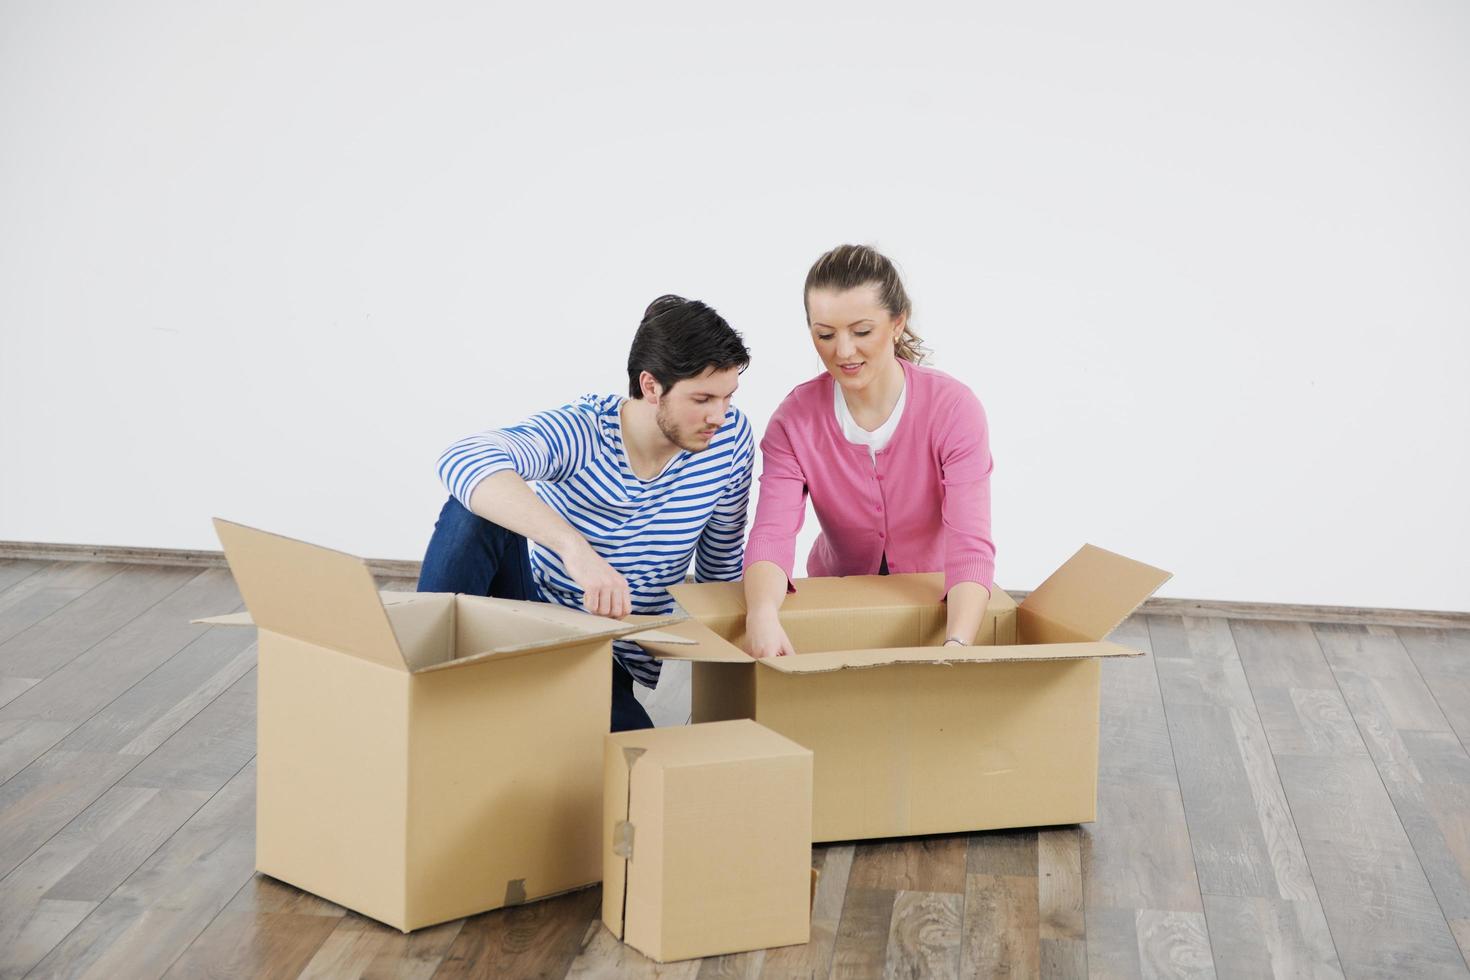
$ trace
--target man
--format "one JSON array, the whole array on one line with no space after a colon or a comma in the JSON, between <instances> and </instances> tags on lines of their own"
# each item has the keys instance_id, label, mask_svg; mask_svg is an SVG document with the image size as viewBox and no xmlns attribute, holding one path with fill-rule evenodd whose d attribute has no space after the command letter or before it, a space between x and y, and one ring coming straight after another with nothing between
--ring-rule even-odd
<instances>
[{"instance_id":1,"label":"man","mask_svg":"<svg viewBox=\"0 0 1470 980\"><path fill-rule=\"evenodd\" d=\"M697 581L735 581L741 577L744 535L755 445L748 420L730 402L750 357L739 334L707 305L669 294L650 304L636 333L628 358L629 397L589 395L511 427L483 432L454 443L439 459L439 474L449 492L424 559L417 590L553 602L617 619L632 613L663 614L674 607L666 588L684 579L692 557ZM632 681L655 687L661 665L632 642L614 644L612 731L654 727L633 693Z\"/></svg>"}]
</instances>

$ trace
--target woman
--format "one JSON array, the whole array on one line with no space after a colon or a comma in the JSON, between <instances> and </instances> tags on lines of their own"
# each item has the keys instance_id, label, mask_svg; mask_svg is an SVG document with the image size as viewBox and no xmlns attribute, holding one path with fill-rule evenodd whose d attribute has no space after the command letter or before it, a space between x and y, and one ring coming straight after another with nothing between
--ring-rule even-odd
<instances>
[{"instance_id":1,"label":"woman","mask_svg":"<svg viewBox=\"0 0 1470 980\"><path fill-rule=\"evenodd\" d=\"M920 366L924 351L908 323L911 305L894 264L871 247L843 245L821 256L809 271L804 288L810 336L826 372L794 389L775 410L762 441L763 468L757 513L744 558L748 652L757 657L795 654L777 615L793 577L795 538L803 523L809 494L822 530L806 563L808 576L831 576L944 571L947 607L946 644L970 645L983 618L993 581L994 551L990 528L989 479L992 467L985 414L977 398L964 384L937 370Z\"/></svg>"}]
</instances>

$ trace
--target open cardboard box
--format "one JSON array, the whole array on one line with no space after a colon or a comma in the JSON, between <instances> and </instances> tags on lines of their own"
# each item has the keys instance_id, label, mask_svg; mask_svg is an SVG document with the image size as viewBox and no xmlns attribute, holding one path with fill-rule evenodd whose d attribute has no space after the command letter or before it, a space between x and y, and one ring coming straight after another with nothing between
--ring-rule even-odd
<instances>
[{"instance_id":1,"label":"open cardboard box","mask_svg":"<svg viewBox=\"0 0 1470 980\"><path fill-rule=\"evenodd\" d=\"M446 594L379 593L364 561L353 556L217 519L215 526L249 612L200 621L259 627L256 869L405 931L590 885L601 879L603 741L610 728L611 641L681 617L632 617L620 623L552 605Z\"/></svg>"},{"instance_id":2,"label":"open cardboard box","mask_svg":"<svg viewBox=\"0 0 1470 980\"><path fill-rule=\"evenodd\" d=\"M750 718L814 751L814 842L1086 822L1095 819L1101 658L1140 654L1103 639L1171 575L1088 544L1019 605L1001 590L994 590L975 646L943 648L945 621L942 574L800 579L782 607L781 620L799 655L756 661L743 652L745 621L744 587L738 583L685 584L669 590L693 620L638 642L659 658L693 660L693 722Z\"/></svg>"}]
</instances>

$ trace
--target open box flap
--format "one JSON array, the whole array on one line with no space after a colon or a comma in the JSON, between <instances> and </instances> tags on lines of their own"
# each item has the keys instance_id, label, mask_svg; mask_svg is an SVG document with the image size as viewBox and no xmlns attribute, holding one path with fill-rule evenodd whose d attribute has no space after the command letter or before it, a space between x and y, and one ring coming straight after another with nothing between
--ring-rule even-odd
<instances>
[{"instance_id":1,"label":"open box flap","mask_svg":"<svg viewBox=\"0 0 1470 980\"><path fill-rule=\"evenodd\" d=\"M1108 642L1026 644L1013 646L923 647L843 651L765 658L759 661L763 665L786 674L822 673L845 669L880 667L895 664L928 664L939 665L1092 659L1096 658L1141 656L1139 651Z\"/></svg>"},{"instance_id":2,"label":"open box flap","mask_svg":"<svg viewBox=\"0 0 1470 980\"><path fill-rule=\"evenodd\" d=\"M654 633L640 633L629 637L658 659L724 663L751 663L753 658L716 634L701 622L690 620Z\"/></svg>"},{"instance_id":3,"label":"open box flap","mask_svg":"<svg viewBox=\"0 0 1470 980\"><path fill-rule=\"evenodd\" d=\"M781 608L783 614L856 607L874 609L938 605L944 597L944 577L942 573L908 573L883 576L869 575L797 579L794 583L796 591L785 596ZM668 591L692 617L704 621L730 616L744 616L746 611L743 582L722 582L718 583L683 584L671 586Z\"/></svg>"},{"instance_id":4,"label":"open box flap","mask_svg":"<svg viewBox=\"0 0 1470 980\"><path fill-rule=\"evenodd\" d=\"M1022 614L1039 616L1082 637L1095 640L1102 640L1171 577L1170 573L1089 544L1084 546L1020 604Z\"/></svg>"},{"instance_id":5,"label":"open box flap","mask_svg":"<svg viewBox=\"0 0 1470 980\"><path fill-rule=\"evenodd\" d=\"M407 668L369 568L358 557L220 519L214 519L215 528L252 621L261 628L405 672Z\"/></svg>"},{"instance_id":6,"label":"open box flap","mask_svg":"<svg viewBox=\"0 0 1470 980\"><path fill-rule=\"evenodd\" d=\"M196 624L227 626L252 626L256 623L248 611L231 614L193 619L189 622ZM383 605L387 607L417 600L426 593L380 590L378 594Z\"/></svg>"},{"instance_id":7,"label":"open box flap","mask_svg":"<svg viewBox=\"0 0 1470 980\"><path fill-rule=\"evenodd\" d=\"M494 598L460 595L458 601L489 613L510 614L507 619L508 632L504 639L450 660L417 668L415 674L455 668L547 650L552 650L590 642L647 634L657 637L660 632L650 627L663 627L684 622L688 618L682 612L663 615L631 615L622 620L614 620L549 603L536 603ZM517 637L512 624L517 622L554 627L549 633L544 627Z\"/></svg>"}]
</instances>

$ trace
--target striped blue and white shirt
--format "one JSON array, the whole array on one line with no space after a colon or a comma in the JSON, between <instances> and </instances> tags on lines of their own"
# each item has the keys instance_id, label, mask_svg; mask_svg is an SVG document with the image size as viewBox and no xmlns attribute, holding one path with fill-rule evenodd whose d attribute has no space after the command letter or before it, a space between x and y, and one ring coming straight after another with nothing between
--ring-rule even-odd
<instances>
[{"instance_id":1,"label":"striped blue and white shirt","mask_svg":"<svg viewBox=\"0 0 1470 980\"><path fill-rule=\"evenodd\" d=\"M698 453L680 451L656 478L643 482L631 470L622 440L619 395L586 395L561 408L539 413L517 425L483 432L456 442L439 457L439 475L449 492L467 507L477 483L495 473L512 469L532 485L537 496L570 523L608 563L629 581L633 613L664 614L675 605L666 588L683 581L692 557L696 581L733 581L741 578L747 510L754 460L754 440L748 419L732 406L707 449ZM555 552L529 541L532 575L545 600L581 609L583 596ZM613 652L640 683L656 686L661 665L633 642L616 641Z\"/></svg>"}]
</instances>

